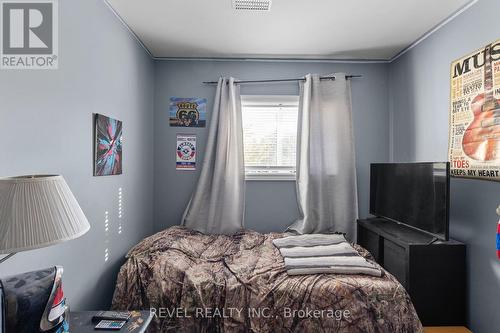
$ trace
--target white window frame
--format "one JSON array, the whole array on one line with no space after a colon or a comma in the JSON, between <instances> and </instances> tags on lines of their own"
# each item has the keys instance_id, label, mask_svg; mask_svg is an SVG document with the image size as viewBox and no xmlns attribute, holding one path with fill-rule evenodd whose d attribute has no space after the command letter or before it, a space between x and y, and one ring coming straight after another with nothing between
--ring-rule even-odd
<instances>
[{"instance_id":1,"label":"white window frame","mask_svg":"<svg viewBox=\"0 0 500 333\"><path fill-rule=\"evenodd\" d=\"M284 167L249 167L245 166L245 179L248 181L296 181L296 165L294 170ZM293 95L241 95L242 112L244 112L244 106L253 107L267 107L271 106L276 107L298 107L299 103L299 96ZM289 170L289 172L284 172L285 170ZM282 172L278 172L281 168Z\"/></svg>"}]
</instances>

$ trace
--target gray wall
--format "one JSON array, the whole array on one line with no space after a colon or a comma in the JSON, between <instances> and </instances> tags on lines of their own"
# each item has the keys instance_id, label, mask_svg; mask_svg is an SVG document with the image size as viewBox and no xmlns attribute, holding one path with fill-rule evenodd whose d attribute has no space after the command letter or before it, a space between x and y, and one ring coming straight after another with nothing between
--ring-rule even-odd
<instances>
[{"instance_id":1,"label":"gray wall","mask_svg":"<svg viewBox=\"0 0 500 333\"><path fill-rule=\"evenodd\" d=\"M0 71L0 176L40 173L56 173L64 176L87 216L92 228L88 233L79 239L43 249L20 253L0 266L0 276L47 267L57 264L64 266L64 287L72 309L101 309L110 304L117 272L128 249L153 231L153 134L153 103L154 63L101 0L59 1L60 35L60 59L59 70L18 71ZM119 176L92 177L92 113L102 113L124 121L124 174ZM123 190L123 218L118 218L118 188ZM109 232L104 232L105 211L109 212ZM107 247L110 259L105 263L104 256ZM121 223L123 232L117 233Z\"/></svg>"},{"instance_id":2,"label":"gray wall","mask_svg":"<svg viewBox=\"0 0 500 333\"><path fill-rule=\"evenodd\" d=\"M498 18L500 4L499 0L481 0L419 45L390 65L390 101L393 124L394 161L424 161L447 160L448 130L449 77L450 63L454 60L500 38L500 22ZM500 297L500 262L495 255L495 238L497 217L495 210L500 201L500 183L477 180L454 179L451 184L451 214L450 227L451 237L466 243L468 254L467 258L469 307L468 314L471 329L477 333L490 333L498 332L500 321L498 314L498 301Z\"/></svg>"},{"instance_id":3,"label":"gray wall","mask_svg":"<svg viewBox=\"0 0 500 333\"><path fill-rule=\"evenodd\" d=\"M369 163L379 161L387 161L389 157L389 129L387 64L366 64L311 62L247 61L187 61L156 61L155 107L155 215L156 229L161 230L168 226L179 224L182 214L196 183L200 169L200 162L196 172L182 171L175 171L175 141L176 133L194 133L198 135L199 152L198 161L202 161L208 129L185 129L168 126L169 97L173 96L184 97L204 97L208 99L208 115L209 121L216 87L202 84L202 81L215 80L221 75L247 79L289 78L300 77L310 72L324 74L339 72L363 75L363 78L352 80L353 111L359 190L360 216L368 215ZM249 181L247 185L246 202L246 227L260 232L283 231L298 216L294 181L269 182ZM279 83L275 84L242 85L241 93L266 95L279 94L298 94L298 83Z\"/></svg>"},{"instance_id":4,"label":"gray wall","mask_svg":"<svg viewBox=\"0 0 500 333\"><path fill-rule=\"evenodd\" d=\"M369 163L389 160L391 153L394 161L447 160L449 66L451 61L499 37L500 24L496 17L500 4L497 0L483 0L392 64L365 64L314 62L196 61L152 61L100 0L75 0L70 2L60 0L60 69L55 71L0 71L0 176L36 173L58 173L64 175L92 225L91 231L80 239L43 249L21 253L0 266L0 276L59 264L65 267L65 289L73 309L97 309L109 305L117 271L127 250L153 231L177 224L196 182L199 172L175 172L175 134L187 131L168 126L168 103L171 96L208 98L209 121L215 87L201 84L205 80L214 80L221 75L252 79L302 76L308 72L321 73L344 72L363 75L362 79L353 79L353 107L361 217L368 215ZM468 244L469 300L469 321L474 332L494 332L500 325L500 319L496 314L496 302L500 297L500 262L495 258L494 237L497 217L494 212L500 193L499 183L482 181L452 179L451 236ZM294 182L253 182L247 184L247 227L260 231L280 231L293 221L297 214ZM124 120L124 174L120 176L92 178L92 115L95 111ZM298 94L297 84L243 85L242 94ZM200 154L197 161L202 161L207 132L207 128L187 130L198 135ZM118 188L124 191L123 219L118 218ZM104 224L106 210L110 215L110 230L106 234ZM109 261L104 261L105 249L109 249ZM117 233L120 223L124 232Z\"/></svg>"}]
</instances>

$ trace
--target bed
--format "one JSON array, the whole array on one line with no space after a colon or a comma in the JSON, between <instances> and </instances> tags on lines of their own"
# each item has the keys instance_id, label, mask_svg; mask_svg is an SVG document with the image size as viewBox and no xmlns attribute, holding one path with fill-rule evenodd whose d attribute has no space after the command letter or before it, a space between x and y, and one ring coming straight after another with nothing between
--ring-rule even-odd
<instances>
[{"instance_id":1,"label":"bed","mask_svg":"<svg viewBox=\"0 0 500 333\"><path fill-rule=\"evenodd\" d=\"M218 235L206 235L180 227L172 227L145 239L129 251L126 262L120 269L114 294L112 308L116 310L149 309L153 312L153 321L148 332L345 332L354 333L391 332L406 333L423 332L421 324L407 293L392 275L386 272L382 277L360 275L326 274L287 276L282 257L272 243L273 239L283 237L287 234L275 233L263 234L246 230L232 236ZM371 255L360 246L354 245L357 251L368 260L373 262Z\"/></svg>"}]
</instances>

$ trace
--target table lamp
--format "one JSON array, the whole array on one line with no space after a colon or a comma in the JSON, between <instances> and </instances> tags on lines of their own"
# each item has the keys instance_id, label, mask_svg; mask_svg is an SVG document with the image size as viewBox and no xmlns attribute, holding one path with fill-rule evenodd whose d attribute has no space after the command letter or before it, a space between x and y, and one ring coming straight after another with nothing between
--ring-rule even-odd
<instances>
[{"instance_id":1,"label":"table lamp","mask_svg":"<svg viewBox=\"0 0 500 333\"><path fill-rule=\"evenodd\" d=\"M0 260L0 264L18 252L41 248L77 238L86 233L90 228L88 221L63 177L55 175L36 175L15 177L0 178L0 254L9 254ZM69 332L68 319L68 309L62 287L62 267L52 267L47 269L20 274L0 280L0 332L31 333L35 332L54 333L62 333Z\"/></svg>"},{"instance_id":2,"label":"table lamp","mask_svg":"<svg viewBox=\"0 0 500 333\"><path fill-rule=\"evenodd\" d=\"M18 252L41 248L77 238L85 234L90 228L88 221L66 182L61 175L35 175L31 176L24 176L0 178L0 254L9 254L0 260L0 264Z\"/></svg>"}]
</instances>

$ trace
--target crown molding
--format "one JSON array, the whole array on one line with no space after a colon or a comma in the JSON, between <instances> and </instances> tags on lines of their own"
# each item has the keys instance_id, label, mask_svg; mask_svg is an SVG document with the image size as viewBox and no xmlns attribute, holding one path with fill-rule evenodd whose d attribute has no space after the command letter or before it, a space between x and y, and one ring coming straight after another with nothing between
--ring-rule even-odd
<instances>
[{"instance_id":1,"label":"crown molding","mask_svg":"<svg viewBox=\"0 0 500 333\"><path fill-rule=\"evenodd\" d=\"M103 0L104 3L115 16L128 31L132 36L139 44L149 56L151 59L155 59L152 53L146 46L142 41L130 27L118 13L107 0Z\"/></svg>"},{"instance_id":2,"label":"crown molding","mask_svg":"<svg viewBox=\"0 0 500 333\"><path fill-rule=\"evenodd\" d=\"M231 62L277 62L310 63L355 63L362 64L385 63L389 63L390 59L338 59L304 58L257 58L247 57L243 58L203 57L153 57L153 60L158 61L208 61Z\"/></svg>"},{"instance_id":3,"label":"crown molding","mask_svg":"<svg viewBox=\"0 0 500 333\"><path fill-rule=\"evenodd\" d=\"M323 63L341 63L364 64L386 64L391 63L399 58L414 48L461 14L477 3L480 0L472 0L456 11L408 46L389 59L337 59L321 58L317 59L313 58L274 58L244 57L240 58L236 57L231 58L215 57L155 57L142 41L112 6L108 0L102 0L105 4L127 30L151 58L153 61L209 61L232 62L238 61L243 62L300 62L304 63L308 62Z\"/></svg>"},{"instance_id":4,"label":"crown molding","mask_svg":"<svg viewBox=\"0 0 500 333\"><path fill-rule=\"evenodd\" d=\"M472 0L453 13L437 25L423 35L411 44L402 50L389 60L390 63L396 60L402 56L421 43L454 19L474 5L480 0Z\"/></svg>"}]
</instances>

